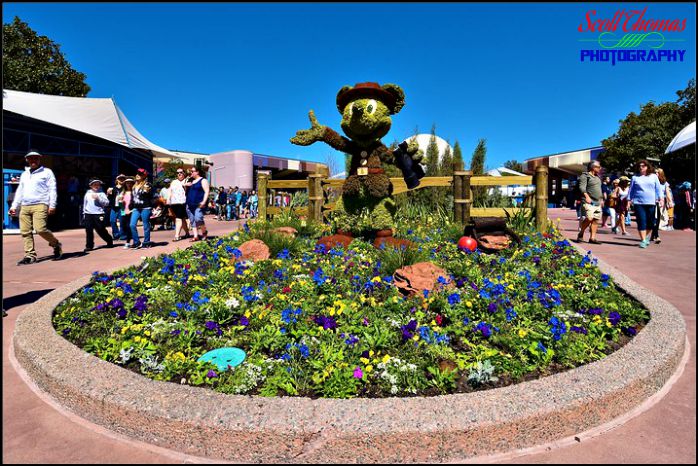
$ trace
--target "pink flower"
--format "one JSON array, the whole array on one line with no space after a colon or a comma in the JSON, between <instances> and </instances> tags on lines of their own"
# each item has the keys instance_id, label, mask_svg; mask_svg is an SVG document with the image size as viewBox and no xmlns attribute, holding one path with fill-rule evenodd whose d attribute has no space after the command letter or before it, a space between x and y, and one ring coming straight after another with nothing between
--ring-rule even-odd
<instances>
[{"instance_id":1,"label":"pink flower","mask_svg":"<svg viewBox=\"0 0 698 466\"><path fill-rule=\"evenodd\" d=\"M363 373L360 367L356 367L353 373L353 377L354 377L358 379L362 379L363 377Z\"/></svg>"}]
</instances>

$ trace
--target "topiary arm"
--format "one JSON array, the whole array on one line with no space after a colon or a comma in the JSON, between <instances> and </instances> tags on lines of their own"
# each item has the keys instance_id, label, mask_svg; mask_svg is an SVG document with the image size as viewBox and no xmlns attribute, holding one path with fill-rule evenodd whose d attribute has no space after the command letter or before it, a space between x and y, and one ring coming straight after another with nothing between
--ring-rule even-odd
<instances>
[{"instance_id":1,"label":"topiary arm","mask_svg":"<svg viewBox=\"0 0 698 466\"><path fill-rule=\"evenodd\" d=\"M322 141L326 127L318 123L313 110L310 110L309 117L311 124L311 128L307 130L301 130L297 131L295 136L290 139L290 142L297 145L307 146L319 141Z\"/></svg>"},{"instance_id":2,"label":"topiary arm","mask_svg":"<svg viewBox=\"0 0 698 466\"><path fill-rule=\"evenodd\" d=\"M308 114L311 122L311 128L307 130L299 130L294 137L290 139L290 142L297 145L307 146L319 141L323 141L338 151L349 152L350 141L340 135L329 127L319 124L312 109Z\"/></svg>"},{"instance_id":3,"label":"topiary arm","mask_svg":"<svg viewBox=\"0 0 698 466\"><path fill-rule=\"evenodd\" d=\"M407 150L407 154L416 162L421 163L424 155L423 151L419 149L419 146L416 140L412 139L408 144Z\"/></svg>"}]
</instances>

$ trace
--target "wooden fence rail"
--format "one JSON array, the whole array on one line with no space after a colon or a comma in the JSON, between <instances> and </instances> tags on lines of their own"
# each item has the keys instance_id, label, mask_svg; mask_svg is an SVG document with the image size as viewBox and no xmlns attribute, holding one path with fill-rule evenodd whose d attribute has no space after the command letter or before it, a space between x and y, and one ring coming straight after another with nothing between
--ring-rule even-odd
<instances>
[{"instance_id":1,"label":"wooden fence rail","mask_svg":"<svg viewBox=\"0 0 698 466\"><path fill-rule=\"evenodd\" d=\"M470 222L471 217L480 217L489 216L502 217L506 215L505 210L511 213L531 210L530 205L516 208L472 208L472 186L535 185L535 200L536 226L539 231L544 232L547 226L548 168L544 166L538 166L534 176L504 176L500 177L484 176L473 176L471 171L456 170L453 176L431 177L422 178L418 189L433 187L452 187L454 202L454 220L464 225ZM267 174L259 173L257 182L259 201L259 218L266 219L268 215L275 215L283 212L282 208L269 206L268 199L271 190L271 198L276 189L306 189L308 193L308 207L295 208L294 211L300 215L307 215L310 220L322 221L324 212L331 211L335 204L324 204L323 187L341 188L345 180L340 179L327 179L321 174L311 174L307 180L271 180ZM410 191L402 178L390 178L393 185L393 195Z\"/></svg>"}]
</instances>

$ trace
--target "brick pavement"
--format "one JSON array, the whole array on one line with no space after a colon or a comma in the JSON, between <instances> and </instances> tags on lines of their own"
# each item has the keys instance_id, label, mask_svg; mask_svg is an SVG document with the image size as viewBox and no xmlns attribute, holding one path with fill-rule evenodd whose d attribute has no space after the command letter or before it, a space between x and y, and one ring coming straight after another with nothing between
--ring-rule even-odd
<instances>
[{"instance_id":1,"label":"brick pavement","mask_svg":"<svg viewBox=\"0 0 698 466\"><path fill-rule=\"evenodd\" d=\"M84 233L81 229L56 233L63 243L66 258L60 261L44 260L32 265L19 267L14 264L22 257L21 236L3 236L3 303L10 315L3 319L3 463L143 463L148 464L184 462L185 458L171 455L141 444L106 435L103 430L62 414L30 390L10 364L8 358L9 345L17 316L25 306L59 286L94 271L138 262L142 256L154 256L189 244L171 242L172 232L153 232L153 240L161 246L146 250L99 249L83 255ZM611 235L606 228L600 231L599 238L604 244L588 248L597 256L676 306L685 318L691 350L690 359L682 376L664 399L646 412L610 432L572 446L510 459L518 463L696 463L695 336L695 232L662 232L663 244L640 251L636 236L626 237ZM576 236L575 211L554 209L550 211L550 219L560 218L563 233L570 238ZM238 225L207 219L212 235L226 234ZM40 258L49 256L51 251L44 241L37 237L37 248Z\"/></svg>"}]
</instances>

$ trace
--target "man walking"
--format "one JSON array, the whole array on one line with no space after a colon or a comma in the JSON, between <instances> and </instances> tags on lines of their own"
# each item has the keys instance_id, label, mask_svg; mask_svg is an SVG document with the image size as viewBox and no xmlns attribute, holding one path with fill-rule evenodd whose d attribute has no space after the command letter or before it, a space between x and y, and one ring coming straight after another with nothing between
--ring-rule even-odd
<instances>
[{"instance_id":1,"label":"man walking","mask_svg":"<svg viewBox=\"0 0 698 466\"><path fill-rule=\"evenodd\" d=\"M10 215L16 216L17 208L21 207L19 218L20 230L24 243L24 258L18 262L18 266L35 263L37 258L32 230L36 230L37 234L46 240L53 249L54 255L54 260L60 259L62 255L61 244L47 228L47 216L55 214L57 198L56 179L52 170L41 165L41 154L31 151L25 156L25 160L29 164L29 168L22 173L12 206L9 211Z\"/></svg>"},{"instance_id":2,"label":"man walking","mask_svg":"<svg viewBox=\"0 0 698 466\"><path fill-rule=\"evenodd\" d=\"M113 247L113 238L108 233L105 225L106 215L105 209L109 204L109 200L106 194L103 193L101 189L103 182L98 179L94 179L89 182L90 189L86 192L84 199L83 206L84 221L86 233L86 244L84 252L88 252L94 249L94 231L96 230L99 235L107 244L108 249Z\"/></svg>"},{"instance_id":3,"label":"man walking","mask_svg":"<svg viewBox=\"0 0 698 466\"><path fill-rule=\"evenodd\" d=\"M582 224L576 240L578 242L582 242L586 228L590 227L590 236L589 243L594 244L601 244L596 237L598 226L602 216L602 201L603 197L602 190L602 182L599 176L602 167L598 161L592 161L587 165L588 171L580 176L579 181L579 191L581 195L582 211L585 218Z\"/></svg>"}]
</instances>

